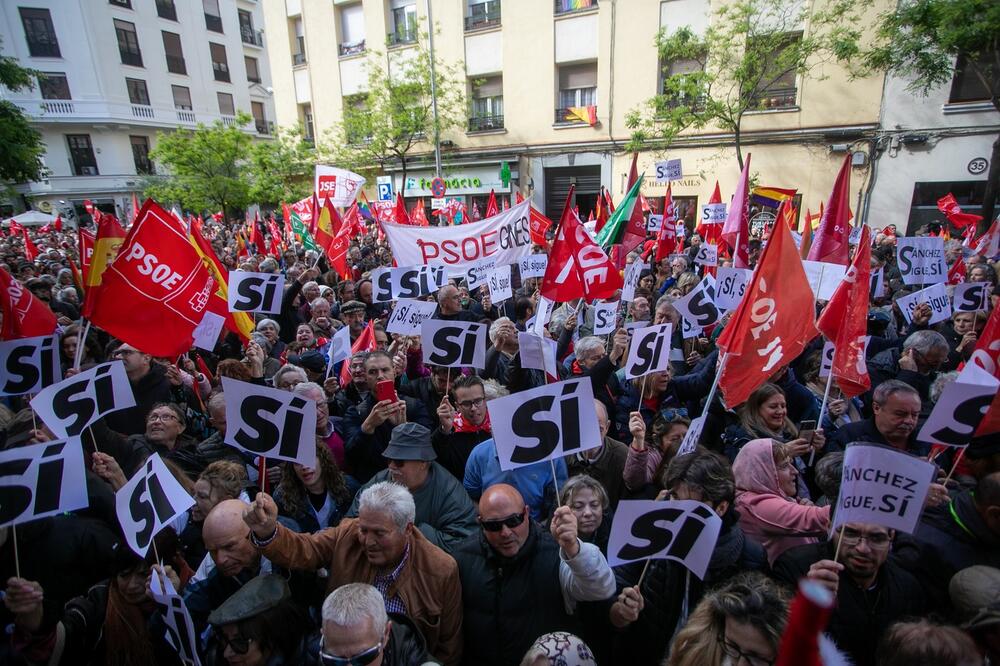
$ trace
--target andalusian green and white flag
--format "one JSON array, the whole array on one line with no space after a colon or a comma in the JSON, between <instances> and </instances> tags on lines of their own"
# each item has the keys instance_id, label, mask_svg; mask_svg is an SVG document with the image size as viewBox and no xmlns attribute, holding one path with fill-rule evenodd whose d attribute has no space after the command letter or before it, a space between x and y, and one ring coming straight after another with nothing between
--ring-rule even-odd
<instances>
[{"instance_id":1,"label":"andalusian green and white flag","mask_svg":"<svg viewBox=\"0 0 1000 666\"><path fill-rule=\"evenodd\" d=\"M300 242L306 250L310 250L319 251L319 247L316 243L305 224L301 220L297 213L291 209L290 216L292 231L295 237L296 241Z\"/></svg>"}]
</instances>

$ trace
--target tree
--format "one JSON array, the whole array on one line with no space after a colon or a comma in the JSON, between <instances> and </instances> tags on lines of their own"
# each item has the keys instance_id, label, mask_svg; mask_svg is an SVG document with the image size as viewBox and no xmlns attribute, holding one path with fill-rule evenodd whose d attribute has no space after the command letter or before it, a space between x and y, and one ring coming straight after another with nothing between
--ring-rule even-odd
<instances>
[{"instance_id":1,"label":"tree","mask_svg":"<svg viewBox=\"0 0 1000 666\"><path fill-rule=\"evenodd\" d=\"M399 163L405 184L408 161L417 150L426 150L426 141L435 134L431 94L431 63L429 53L424 45L427 35L422 31L414 47L381 52L372 52L367 63L368 91L345 100L343 120L333 129L329 159L335 164L368 175L383 171L391 164ZM435 59L436 74L434 78L438 112L438 134L464 126L467 121L464 81L460 68L454 64L441 63Z\"/></svg>"},{"instance_id":2,"label":"tree","mask_svg":"<svg viewBox=\"0 0 1000 666\"><path fill-rule=\"evenodd\" d=\"M199 124L195 130L181 129L167 133L158 132L156 145L150 154L151 159L167 168L168 176L148 179L144 186L144 194L164 202L177 202L186 209L200 211L220 209L227 218L236 209L245 207L251 202L250 191L252 184L247 166L252 150L253 138L241 128L253 120L247 113L239 112L233 125L228 126L219 121L210 126Z\"/></svg>"},{"instance_id":3,"label":"tree","mask_svg":"<svg viewBox=\"0 0 1000 666\"><path fill-rule=\"evenodd\" d=\"M251 148L247 167L251 184L248 195L250 201L266 206L276 206L283 202L296 201L308 196L313 190L313 171L316 160L316 150L312 143L304 140L302 127L280 129L275 140L257 142Z\"/></svg>"},{"instance_id":4,"label":"tree","mask_svg":"<svg viewBox=\"0 0 1000 666\"><path fill-rule=\"evenodd\" d=\"M797 77L820 79L824 65L833 61L847 61L858 52L859 33L856 0L833 0L820 8L809 9L810 3L790 3L785 0L738 0L717 8L703 36L698 36L687 26L670 33L662 28L655 40L662 69L662 91L626 116L626 124L633 132L627 150L636 150L650 146L665 148L684 130L714 126L733 133L738 165L743 168L742 139L742 120L748 111L787 106L795 104L795 82Z\"/></svg>"},{"instance_id":5,"label":"tree","mask_svg":"<svg viewBox=\"0 0 1000 666\"><path fill-rule=\"evenodd\" d=\"M28 118L18 106L7 100L0 100L0 146L4 146L0 153L0 181L23 182L38 181L45 177L48 171L42 160L46 150L40 133L32 127ZM0 56L0 84L12 92L34 88L36 77L44 76L40 72L22 67L14 57Z\"/></svg>"},{"instance_id":6,"label":"tree","mask_svg":"<svg viewBox=\"0 0 1000 666\"><path fill-rule=\"evenodd\" d=\"M909 90L923 95L952 81L955 71L960 58L965 72L974 75L984 88L994 108L1000 113L1000 4L993 0L909 0L880 17L874 45L863 53L862 72L883 71L910 79ZM982 209L982 232L993 218L1000 181L1000 135L993 144Z\"/></svg>"}]
</instances>

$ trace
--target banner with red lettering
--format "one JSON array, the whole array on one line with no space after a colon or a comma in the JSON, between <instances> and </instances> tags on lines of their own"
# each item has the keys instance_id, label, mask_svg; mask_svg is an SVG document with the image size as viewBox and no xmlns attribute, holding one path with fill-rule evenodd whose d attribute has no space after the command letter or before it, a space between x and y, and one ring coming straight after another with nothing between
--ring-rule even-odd
<instances>
[{"instance_id":1,"label":"banner with red lettering","mask_svg":"<svg viewBox=\"0 0 1000 666\"><path fill-rule=\"evenodd\" d=\"M344 169L323 165L315 165L315 173L314 192L321 206L327 199L336 207L347 207L353 203L365 182L365 177Z\"/></svg>"}]
</instances>

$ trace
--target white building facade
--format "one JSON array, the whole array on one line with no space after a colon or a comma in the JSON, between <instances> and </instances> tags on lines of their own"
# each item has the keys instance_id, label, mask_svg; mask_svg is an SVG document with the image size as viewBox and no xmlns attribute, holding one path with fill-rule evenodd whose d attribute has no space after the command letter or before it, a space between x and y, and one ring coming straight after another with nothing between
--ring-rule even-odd
<instances>
[{"instance_id":1,"label":"white building facade","mask_svg":"<svg viewBox=\"0 0 1000 666\"><path fill-rule=\"evenodd\" d=\"M51 174L42 181L14 185L22 200L15 205L44 211L83 214L82 201L89 198L101 209L124 217L131 212L131 194L141 195L142 182L159 171L147 155L155 145L157 133L220 121L232 125L239 110L254 116L244 130L263 139L274 135L274 106L270 84L270 67L263 35L263 17L258 0L13 0L0 4L0 34L3 54L17 58L22 65L46 74L35 88L14 93L0 88L0 94L22 108L43 137L46 148L44 161Z\"/></svg>"}]
</instances>

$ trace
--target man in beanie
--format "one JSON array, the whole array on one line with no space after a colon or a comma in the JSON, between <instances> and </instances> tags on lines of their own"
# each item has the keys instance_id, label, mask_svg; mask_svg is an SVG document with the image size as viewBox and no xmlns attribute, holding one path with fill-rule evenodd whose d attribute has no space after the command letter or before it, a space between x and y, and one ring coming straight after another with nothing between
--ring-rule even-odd
<instances>
[{"instance_id":1,"label":"man in beanie","mask_svg":"<svg viewBox=\"0 0 1000 666\"><path fill-rule=\"evenodd\" d=\"M477 529L476 510L461 482L435 461L437 456L431 442L431 432L422 425L415 423L404 423L393 428L389 445L382 454L389 467L375 475L362 489L383 481L390 481L406 486L413 496L416 509L414 524L427 539L448 553L452 546L473 533ZM360 493L348 513L350 517L357 517Z\"/></svg>"}]
</instances>

